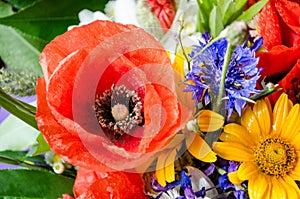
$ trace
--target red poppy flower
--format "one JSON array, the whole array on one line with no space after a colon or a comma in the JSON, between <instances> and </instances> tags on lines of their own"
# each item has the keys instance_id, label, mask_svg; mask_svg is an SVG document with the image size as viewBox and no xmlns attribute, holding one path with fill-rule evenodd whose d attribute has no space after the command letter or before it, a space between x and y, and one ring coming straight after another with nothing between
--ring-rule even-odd
<instances>
[{"instance_id":1,"label":"red poppy flower","mask_svg":"<svg viewBox=\"0 0 300 199\"><path fill-rule=\"evenodd\" d=\"M273 47L277 45L284 45L288 47L294 46L300 44L300 6L299 1L285 0L270 0L262 10L259 16L259 20L258 24L259 30L259 35L263 36L264 42L264 47L269 50Z\"/></svg>"},{"instance_id":2,"label":"red poppy flower","mask_svg":"<svg viewBox=\"0 0 300 199\"><path fill-rule=\"evenodd\" d=\"M146 161L157 151L161 151L181 127L184 122L181 107L176 97L174 86L174 77L171 64L164 49L156 39L141 29L131 25L124 25L107 21L97 21L87 25L73 29L57 37L46 46L41 55L40 62L45 76L39 79L37 85L37 122L40 130L54 152L62 157L65 161L74 165L100 171L109 167L115 169L130 169Z\"/></svg>"}]
</instances>

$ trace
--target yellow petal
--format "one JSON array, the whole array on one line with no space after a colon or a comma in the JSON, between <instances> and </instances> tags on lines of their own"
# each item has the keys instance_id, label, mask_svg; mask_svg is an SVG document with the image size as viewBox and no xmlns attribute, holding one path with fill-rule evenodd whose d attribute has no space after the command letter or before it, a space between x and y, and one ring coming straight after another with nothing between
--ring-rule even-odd
<instances>
[{"instance_id":1,"label":"yellow petal","mask_svg":"<svg viewBox=\"0 0 300 199\"><path fill-rule=\"evenodd\" d=\"M286 192L284 188L283 190L283 186L280 182L276 177L272 177L271 180L272 187L271 192L272 190L271 195L272 199L274 198L275 199L283 199L287 198L286 196Z\"/></svg>"},{"instance_id":2,"label":"yellow petal","mask_svg":"<svg viewBox=\"0 0 300 199\"><path fill-rule=\"evenodd\" d=\"M237 143L225 142L215 142L213 146L213 150L221 157L227 160L240 161L240 162L249 161L253 161L254 159L253 153L252 149L249 148Z\"/></svg>"},{"instance_id":3,"label":"yellow petal","mask_svg":"<svg viewBox=\"0 0 300 199\"><path fill-rule=\"evenodd\" d=\"M217 160L216 153L215 153L212 151L210 151L207 155L202 158L201 157L201 161L206 162L215 162Z\"/></svg>"},{"instance_id":4,"label":"yellow petal","mask_svg":"<svg viewBox=\"0 0 300 199\"><path fill-rule=\"evenodd\" d=\"M288 187L287 192L288 196L292 195L293 193L292 189L293 190L296 192L297 196L298 197L293 197L294 198L300 198L300 192L299 188L293 179L288 175L287 175L283 177L284 182L287 184L287 189ZM293 198L291 197L289 197L289 198Z\"/></svg>"},{"instance_id":5,"label":"yellow petal","mask_svg":"<svg viewBox=\"0 0 300 199\"><path fill-rule=\"evenodd\" d=\"M175 176L174 163L176 156L177 153L174 149L169 155L166 161L166 164L168 164L165 168L165 177L166 181L170 183L171 182L175 181Z\"/></svg>"},{"instance_id":6,"label":"yellow petal","mask_svg":"<svg viewBox=\"0 0 300 199\"><path fill-rule=\"evenodd\" d=\"M184 64L185 60L183 56L184 55L176 54L175 57L174 61L172 65L174 72L174 79L176 87L175 87L177 95L178 100L183 104L187 106L190 110L194 111L195 107L195 100L192 100L192 92L184 92L184 88L187 86L184 84L183 85L184 79Z\"/></svg>"},{"instance_id":7,"label":"yellow petal","mask_svg":"<svg viewBox=\"0 0 300 199\"><path fill-rule=\"evenodd\" d=\"M241 180L238 178L237 171L233 172L228 173L228 178L231 183L238 185L242 183L244 181L242 180Z\"/></svg>"},{"instance_id":8,"label":"yellow petal","mask_svg":"<svg viewBox=\"0 0 300 199\"><path fill-rule=\"evenodd\" d=\"M292 179L296 180L300 180L300 163L299 158L298 156L298 160L293 170L294 171L291 171L289 175L290 175Z\"/></svg>"},{"instance_id":9,"label":"yellow petal","mask_svg":"<svg viewBox=\"0 0 300 199\"><path fill-rule=\"evenodd\" d=\"M215 153L213 152L212 151L208 144L204 141L200 135L196 134L193 141L189 147L188 145L188 151L196 158L203 161L205 160L205 162L215 162L217 158Z\"/></svg>"},{"instance_id":10,"label":"yellow petal","mask_svg":"<svg viewBox=\"0 0 300 199\"><path fill-rule=\"evenodd\" d=\"M251 178L248 183L248 192L251 199L260 199L264 198L263 196L267 194L267 191L269 191L269 187L268 189L269 184L268 181L265 176L260 174L255 177Z\"/></svg>"},{"instance_id":11,"label":"yellow petal","mask_svg":"<svg viewBox=\"0 0 300 199\"><path fill-rule=\"evenodd\" d=\"M243 162L240 166L238 170L238 178L243 181L245 180L249 180L252 177L258 175L258 169L256 163L252 162Z\"/></svg>"},{"instance_id":12,"label":"yellow petal","mask_svg":"<svg viewBox=\"0 0 300 199\"><path fill-rule=\"evenodd\" d=\"M289 199L292 198L290 199L295 198L299 198L299 191L296 191L300 189L297 188L297 190L293 189L295 188L291 186L282 178L277 179L280 181L282 188L283 189L285 190L287 197L285 197Z\"/></svg>"},{"instance_id":13,"label":"yellow petal","mask_svg":"<svg viewBox=\"0 0 300 199\"><path fill-rule=\"evenodd\" d=\"M274 133L278 135L279 134L286 119L289 113L291 108L290 105L288 98L288 97L284 92L279 98L276 103L273 110L273 129Z\"/></svg>"},{"instance_id":14,"label":"yellow petal","mask_svg":"<svg viewBox=\"0 0 300 199\"><path fill-rule=\"evenodd\" d=\"M156 168L156 177L159 184L163 186L166 186L166 180L165 171L166 161L169 155L169 151L165 151L165 152L159 155L157 159Z\"/></svg>"},{"instance_id":15,"label":"yellow petal","mask_svg":"<svg viewBox=\"0 0 300 199\"><path fill-rule=\"evenodd\" d=\"M270 134L271 124L271 116L270 118L271 112L269 112L269 108L265 100L258 100L254 106L253 109L253 111L256 116L257 117L261 132L262 136L265 137L269 135Z\"/></svg>"},{"instance_id":16,"label":"yellow petal","mask_svg":"<svg viewBox=\"0 0 300 199\"><path fill-rule=\"evenodd\" d=\"M289 140L290 144L294 146L296 148L294 149L300 151L300 144L299 146L300 140L300 133L298 133L298 134L293 137L293 138Z\"/></svg>"},{"instance_id":17,"label":"yellow petal","mask_svg":"<svg viewBox=\"0 0 300 199\"><path fill-rule=\"evenodd\" d=\"M241 122L242 126L246 127L246 128L251 135L256 139L254 140L259 140L259 139L261 135L260 127L257 119L255 115L251 109L250 107L247 107L243 113L242 115Z\"/></svg>"},{"instance_id":18,"label":"yellow petal","mask_svg":"<svg viewBox=\"0 0 300 199\"><path fill-rule=\"evenodd\" d=\"M229 123L231 124L227 124L224 128L224 133L221 134L220 139L223 141L225 141L225 137L227 139L228 141L235 142L242 144L246 146L254 146L255 144L255 140L254 142L255 137L248 133L246 128L245 127L234 123ZM227 135L225 134L230 134L226 137L225 136ZM232 135L231 138L229 135ZM233 140L228 140L230 139L232 139Z\"/></svg>"},{"instance_id":19,"label":"yellow petal","mask_svg":"<svg viewBox=\"0 0 300 199\"><path fill-rule=\"evenodd\" d=\"M215 131L219 129L223 126L224 122L224 117L221 115L213 111L209 110L201 110L199 115L198 118L198 123L199 127L202 132L210 132Z\"/></svg>"},{"instance_id":20,"label":"yellow petal","mask_svg":"<svg viewBox=\"0 0 300 199\"><path fill-rule=\"evenodd\" d=\"M164 168L160 168L162 169L157 169L156 172L155 172L158 183L162 186L166 186L165 175Z\"/></svg>"},{"instance_id":21,"label":"yellow petal","mask_svg":"<svg viewBox=\"0 0 300 199\"><path fill-rule=\"evenodd\" d=\"M280 135L289 140L294 138L295 136L295 135L299 134L300 128L300 109L299 104L296 104L291 110L282 128L281 133Z\"/></svg>"}]
</instances>

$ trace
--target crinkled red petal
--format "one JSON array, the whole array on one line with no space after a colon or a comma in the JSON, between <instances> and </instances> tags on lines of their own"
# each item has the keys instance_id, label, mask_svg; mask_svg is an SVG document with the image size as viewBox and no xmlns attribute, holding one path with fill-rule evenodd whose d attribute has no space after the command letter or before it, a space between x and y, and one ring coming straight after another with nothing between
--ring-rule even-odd
<instances>
[{"instance_id":1,"label":"crinkled red petal","mask_svg":"<svg viewBox=\"0 0 300 199\"><path fill-rule=\"evenodd\" d=\"M299 39L300 35L300 20L299 22L300 14L300 4L291 1L285 0L281 0L283 1L276 1L275 4L276 9L280 17L279 25L280 25L281 32L283 44L289 47L297 45L297 40Z\"/></svg>"},{"instance_id":2,"label":"crinkled red petal","mask_svg":"<svg viewBox=\"0 0 300 199\"><path fill-rule=\"evenodd\" d=\"M283 20L295 33L300 34L300 20L299 22L300 14L300 4L298 3L287 0L282 0L280 1L276 1L275 4L277 11Z\"/></svg>"},{"instance_id":3,"label":"crinkled red petal","mask_svg":"<svg viewBox=\"0 0 300 199\"><path fill-rule=\"evenodd\" d=\"M77 176L74 187L74 193L77 198L83 199L90 198L113 199L131 199L136 198L140 199L149 198L144 194L143 187L144 185L140 174L135 173L115 172L98 172L81 168L78 171Z\"/></svg>"},{"instance_id":4,"label":"crinkled red petal","mask_svg":"<svg viewBox=\"0 0 300 199\"><path fill-rule=\"evenodd\" d=\"M72 101L73 95L72 96L75 81L77 77L77 73L82 63L88 54L84 49L77 51L60 63L57 69L51 76L48 84L47 95L47 100L56 110L58 112L64 116L70 118L68 119L73 119L72 105ZM77 96L82 98L84 96Z\"/></svg>"},{"instance_id":5,"label":"crinkled red petal","mask_svg":"<svg viewBox=\"0 0 300 199\"><path fill-rule=\"evenodd\" d=\"M275 6L273 5L271 1L269 1L262 10L260 14L259 15L258 27L259 35L263 37L264 41L263 45L266 49L270 49L274 46L282 44L280 27L279 24L278 14L277 14Z\"/></svg>"},{"instance_id":6,"label":"crinkled red petal","mask_svg":"<svg viewBox=\"0 0 300 199\"><path fill-rule=\"evenodd\" d=\"M261 75L263 77L265 76L270 77L277 74L286 73L290 70L292 69L292 68L300 57L300 46L296 46L291 48L284 47L286 46L276 46L269 51L267 52L259 52L257 53L257 57L259 57L259 62L257 66L259 68L263 68ZM272 83L276 83L278 82L274 82Z\"/></svg>"},{"instance_id":7,"label":"crinkled red petal","mask_svg":"<svg viewBox=\"0 0 300 199\"><path fill-rule=\"evenodd\" d=\"M43 69L44 74L48 74L49 77L58 66L61 61L69 55L75 51L83 49L89 52L95 48L98 44L102 42L106 39L110 37L119 33L138 28L132 25L124 25L108 21L97 21L85 26L76 27L62 35L58 36L47 45L46 46L41 54L40 63ZM46 79L47 82L47 76Z\"/></svg>"},{"instance_id":8,"label":"crinkled red petal","mask_svg":"<svg viewBox=\"0 0 300 199\"><path fill-rule=\"evenodd\" d=\"M70 123L68 128L64 127L56 121L51 112L48 106L46 99L46 86L44 78L39 78L37 84L36 88L37 98L37 107L36 120L40 130L43 134L47 142L50 146L52 150L67 162L76 166L84 166L91 169L108 170L107 166L104 166L89 153L83 144L81 140L76 132L74 132L74 123Z\"/></svg>"}]
</instances>

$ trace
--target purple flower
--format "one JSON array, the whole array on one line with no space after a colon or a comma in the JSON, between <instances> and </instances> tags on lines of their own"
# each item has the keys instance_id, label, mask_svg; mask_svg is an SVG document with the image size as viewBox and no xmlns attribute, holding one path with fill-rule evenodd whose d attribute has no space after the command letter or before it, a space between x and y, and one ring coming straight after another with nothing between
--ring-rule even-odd
<instances>
[{"instance_id":1,"label":"purple flower","mask_svg":"<svg viewBox=\"0 0 300 199\"><path fill-rule=\"evenodd\" d=\"M185 89L186 92L192 92L192 96L196 101L197 104L203 100L206 105L211 102L215 102L219 92L220 85L222 74L222 68L227 48L227 40L224 38L216 41L200 54L200 52L209 42L210 38L208 33L204 33L198 45L194 46L194 47L189 55L192 59L192 70L185 75L187 87ZM250 95L259 92L256 88L256 81L259 79L261 70L256 68L258 62L258 58L255 58L255 51L262 45L262 39L260 38L254 43L253 47L249 48L245 46L240 45L235 48L232 54L225 80L225 93L224 97L227 111L228 111L228 118L229 118L234 108L241 116L241 111L246 103L245 99L250 97Z\"/></svg>"}]
</instances>

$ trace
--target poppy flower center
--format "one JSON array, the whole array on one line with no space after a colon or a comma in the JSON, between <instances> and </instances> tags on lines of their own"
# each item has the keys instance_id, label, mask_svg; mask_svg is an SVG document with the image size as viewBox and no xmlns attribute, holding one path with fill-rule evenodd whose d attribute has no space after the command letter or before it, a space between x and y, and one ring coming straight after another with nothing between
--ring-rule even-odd
<instances>
[{"instance_id":1,"label":"poppy flower center","mask_svg":"<svg viewBox=\"0 0 300 199\"><path fill-rule=\"evenodd\" d=\"M288 172L292 171L295 166L296 162L296 153L294 148L288 143L278 138L268 138L259 142L259 143L254 150L254 157L260 171L268 175L272 176L281 177L285 176Z\"/></svg>"},{"instance_id":2,"label":"poppy flower center","mask_svg":"<svg viewBox=\"0 0 300 199\"><path fill-rule=\"evenodd\" d=\"M112 85L111 89L107 90L100 96L96 94L95 104L94 111L95 109L96 116L101 127L105 129L106 131L113 139L118 140L122 135L127 134L136 126L142 126L144 122L142 110L142 103L140 98L136 92L128 89L123 85L119 86Z\"/></svg>"}]
</instances>

